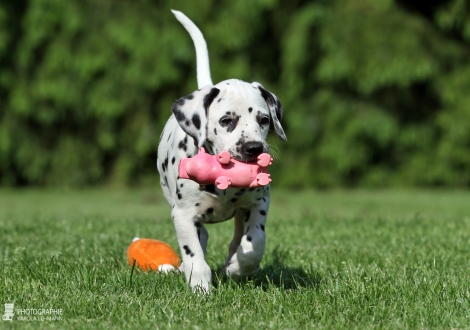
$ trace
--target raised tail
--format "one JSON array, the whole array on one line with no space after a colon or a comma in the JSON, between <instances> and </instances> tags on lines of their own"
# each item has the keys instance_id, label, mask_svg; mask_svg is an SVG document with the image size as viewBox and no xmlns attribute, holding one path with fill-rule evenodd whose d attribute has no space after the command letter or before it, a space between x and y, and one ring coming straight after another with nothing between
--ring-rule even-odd
<instances>
[{"instance_id":1,"label":"raised tail","mask_svg":"<svg viewBox=\"0 0 470 330\"><path fill-rule=\"evenodd\" d=\"M209 59L206 42L201 32L195 24L185 15L181 11L171 10L176 17L189 33L194 43L196 51L197 67L197 80L199 89L204 87L208 85L213 85L211 78L210 72Z\"/></svg>"}]
</instances>

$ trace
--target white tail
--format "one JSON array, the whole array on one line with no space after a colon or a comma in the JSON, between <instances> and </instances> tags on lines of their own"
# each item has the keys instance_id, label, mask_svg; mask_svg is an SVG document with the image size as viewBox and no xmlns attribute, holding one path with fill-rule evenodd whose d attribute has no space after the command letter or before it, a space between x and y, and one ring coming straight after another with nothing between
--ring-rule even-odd
<instances>
[{"instance_id":1,"label":"white tail","mask_svg":"<svg viewBox=\"0 0 470 330\"><path fill-rule=\"evenodd\" d=\"M204 87L208 85L213 85L211 78L210 72L209 59L206 42L201 32L195 24L185 15L181 11L171 10L181 24L183 25L190 35L194 43L196 51L197 67L197 80L199 89Z\"/></svg>"}]
</instances>

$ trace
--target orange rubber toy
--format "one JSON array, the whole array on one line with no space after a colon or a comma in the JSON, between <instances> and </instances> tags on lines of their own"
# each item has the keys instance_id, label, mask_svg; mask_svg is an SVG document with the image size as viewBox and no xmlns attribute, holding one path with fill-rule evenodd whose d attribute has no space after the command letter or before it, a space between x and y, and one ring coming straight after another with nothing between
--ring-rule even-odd
<instances>
[{"instance_id":1,"label":"orange rubber toy","mask_svg":"<svg viewBox=\"0 0 470 330\"><path fill-rule=\"evenodd\" d=\"M181 265L181 261L176 252L167 243L154 239L138 238L136 237L130 245L127 251L128 260L131 267L133 266L135 260L137 266L142 270L146 271L148 270L168 272L168 271L177 269Z\"/></svg>"}]
</instances>

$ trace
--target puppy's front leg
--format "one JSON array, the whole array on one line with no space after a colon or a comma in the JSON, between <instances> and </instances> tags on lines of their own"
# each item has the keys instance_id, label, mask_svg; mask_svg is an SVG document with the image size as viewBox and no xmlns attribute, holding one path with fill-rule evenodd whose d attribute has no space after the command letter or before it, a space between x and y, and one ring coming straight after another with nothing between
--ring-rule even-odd
<instances>
[{"instance_id":1,"label":"puppy's front leg","mask_svg":"<svg viewBox=\"0 0 470 330\"><path fill-rule=\"evenodd\" d=\"M211 271L204 258L204 252L199 240L198 230L200 226L199 222L194 220L196 215L186 209L184 210L175 206L172 212L172 216L183 261L182 269L185 275L187 283L189 284L193 291L201 290L206 293L210 290L211 276Z\"/></svg>"}]
</instances>

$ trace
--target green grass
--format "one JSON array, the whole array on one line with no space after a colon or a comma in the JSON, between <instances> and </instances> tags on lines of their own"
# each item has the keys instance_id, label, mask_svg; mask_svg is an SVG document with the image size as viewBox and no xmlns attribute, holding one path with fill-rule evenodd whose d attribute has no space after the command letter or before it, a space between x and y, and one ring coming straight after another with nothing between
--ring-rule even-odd
<instances>
[{"instance_id":1,"label":"green grass","mask_svg":"<svg viewBox=\"0 0 470 330\"><path fill-rule=\"evenodd\" d=\"M0 315L4 303L15 302L15 308L51 308L63 310L62 321L26 321L0 322L0 328L113 328L144 329L166 328L217 329L255 329L259 328L292 329L329 328L333 329L400 328L461 329L470 328L470 193L461 191L386 191L284 192L275 190L266 230L268 237L266 253L259 274L239 285L222 276L220 272L232 233L232 221L209 227L208 262L214 273L214 288L209 295L202 296L191 293L181 274L164 275L157 273L131 272L125 256L126 249L134 236L157 238L177 247L168 206L156 187L152 190L121 190L101 189L77 191L0 190Z\"/></svg>"}]
</instances>

